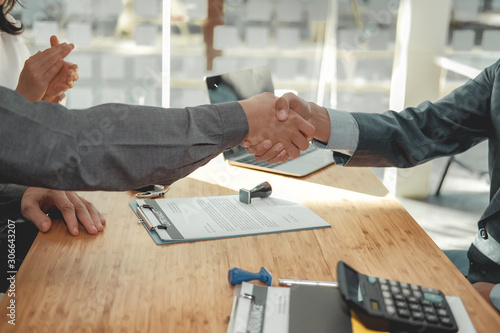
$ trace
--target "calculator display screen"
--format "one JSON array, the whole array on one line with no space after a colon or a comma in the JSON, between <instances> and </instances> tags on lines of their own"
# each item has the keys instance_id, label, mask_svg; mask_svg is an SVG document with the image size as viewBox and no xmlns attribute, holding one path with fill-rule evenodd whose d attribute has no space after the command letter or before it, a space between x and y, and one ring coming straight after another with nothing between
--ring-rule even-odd
<instances>
[{"instance_id":1,"label":"calculator display screen","mask_svg":"<svg viewBox=\"0 0 500 333\"><path fill-rule=\"evenodd\" d=\"M352 300L357 300L358 302L362 302L364 298L363 299L363 295L361 291L359 277L358 273L346 265L344 265L347 284L347 289L349 296Z\"/></svg>"}]
</instances>

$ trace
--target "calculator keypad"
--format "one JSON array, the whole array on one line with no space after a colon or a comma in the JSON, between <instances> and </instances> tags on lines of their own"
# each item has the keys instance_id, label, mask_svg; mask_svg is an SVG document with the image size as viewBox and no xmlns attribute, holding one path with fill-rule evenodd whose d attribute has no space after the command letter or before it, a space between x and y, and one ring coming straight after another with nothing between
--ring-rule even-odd
<instances>
[{"instance_id":1,"label":"calculator keypad","mask_svg":"<svg viewBox=\"0 0 500 333\"><path fill-rule=\"evenodd\" d=\"M417 322L427 323L449 327L453 325L448 308L444 305L445 300L443 295L437 289L419 286L414 284L402 283L393 280L379 279L378 280L385 307L387 314L393 316L395 315L403 320L407 320L411 319ZM373 277L370 277L368 281L373 285L374 283Z\"/></svg>"}]
</instances>

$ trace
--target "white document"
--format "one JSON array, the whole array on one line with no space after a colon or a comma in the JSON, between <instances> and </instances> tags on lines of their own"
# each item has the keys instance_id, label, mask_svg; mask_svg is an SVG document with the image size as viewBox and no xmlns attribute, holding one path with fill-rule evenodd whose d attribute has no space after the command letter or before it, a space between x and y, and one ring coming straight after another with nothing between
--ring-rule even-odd
<instances>
[{"instance_id":1,"label":"white document","mask_svg":"<svg viewBox=\"0 0 500 333\"><path fill-rule=\"evenodd\" d=\"M316 228L330 227L329 224L301 203L270 197L262 199L258 198L252 200L251 204L246 204L239 201L238 195L145 200L136 201L149 221L154 220L152 224L161 226L156 228L158 236L165 242L172 242L231 237ZM145 203L148 208L144 208Z\"/></svg>"}]
</instances>

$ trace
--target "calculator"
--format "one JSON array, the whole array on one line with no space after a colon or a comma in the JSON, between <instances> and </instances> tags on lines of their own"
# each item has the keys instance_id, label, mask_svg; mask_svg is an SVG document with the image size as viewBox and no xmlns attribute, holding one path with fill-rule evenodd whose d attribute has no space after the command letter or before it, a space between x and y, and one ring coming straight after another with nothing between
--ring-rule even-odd
<instances>
[{"instance_id":1,"label":"calculator","mask_svg":"<svg viewBox=\"0 0 500 333\"><path fill-rule=\"evenodd\" d=\"M444 294L437 289L361 274L344 262L340 260L337 265L337 274L340 293L342 298L358 317L360 322L368 329L394 332L431 332L435 333L458 332L458 327Z\"/></svg>"}]
</instances>

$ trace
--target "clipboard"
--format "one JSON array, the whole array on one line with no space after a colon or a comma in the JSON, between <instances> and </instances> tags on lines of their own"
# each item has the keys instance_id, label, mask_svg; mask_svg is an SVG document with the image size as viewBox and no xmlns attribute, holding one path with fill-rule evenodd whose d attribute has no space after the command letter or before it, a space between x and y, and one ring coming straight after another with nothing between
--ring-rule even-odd
<instances>
[{"instance_id":1,"label":"clipboard","mask_svg":"<svg viewBox=\"0 0 500 333\"><path fill-rule=\"evenodd\" d=\"M233 301L228 325L226 333L245 333L249 331L263 333L273 332L300 333L304 332L327 333L333 332L346 333L374 333L381 332L368 329L361 323L356 315L345 303L342 299L338 289L329 287L302 285L294 285L290 287L271 287L254 285L244 282L234 288ZM461 333L477 333L461 300L458 296L446 296L452 310L456 318ZM255 323L255 319L262 317L253 315L253 308L255 304L264 304L274 309L281 308L283 313L277 316L272 316L276 311L268 312L265 308L266 319L262 322ZM277 307L275 302L277 298L269 295L270 291L277 293L287 306ZM284 324L282 320L288 320L288 325Z\"/></svg>"},{"instance_id":2,"label":"clipboard","mask_svg":"<svg viewBox=\"0 0 500 333\"><path fill-rule=\"evenodd\" d=\"M146 230L153 240L157 245L172 243L176 242L174 239L169 241L165 240L165 235L166 231L163 227L157 228L160 223L153 212L151 212L141 215L138 210L146 211L146 213L148 209L141 209L136 201L134 201L129 203L130 206L135 213L138 218L138 222L143 225ZM153 225L153 228L148 227Z\"/></svg>"},{"instance_id":3,"label":"clipboard","mask_svg":"<svg viewBox=\"0 0 500 333\"><path fill-rule=\"evenodd\" d=\"M240 202L238 195L217 196L186 198L168 198L132 201L128 203L155 243L159 245L181 242L258 235L273 233L330 227L330 224L325 221L301 203L272 197L255 200L250 204Z\"/></svg>"},{"instance_id":4,"label":"clipboard","mask_svg":"<svg viewBox=\"0 0 500 333\"><path fill-rule=\"evenodd\" d=\"M289 323L290 317L289 304L291 288L260 286L244 282L235 287L233 295L233 303L226 333L246 333L250 332L267 333L289 333Z\"/></svg>"}]
</instances>

